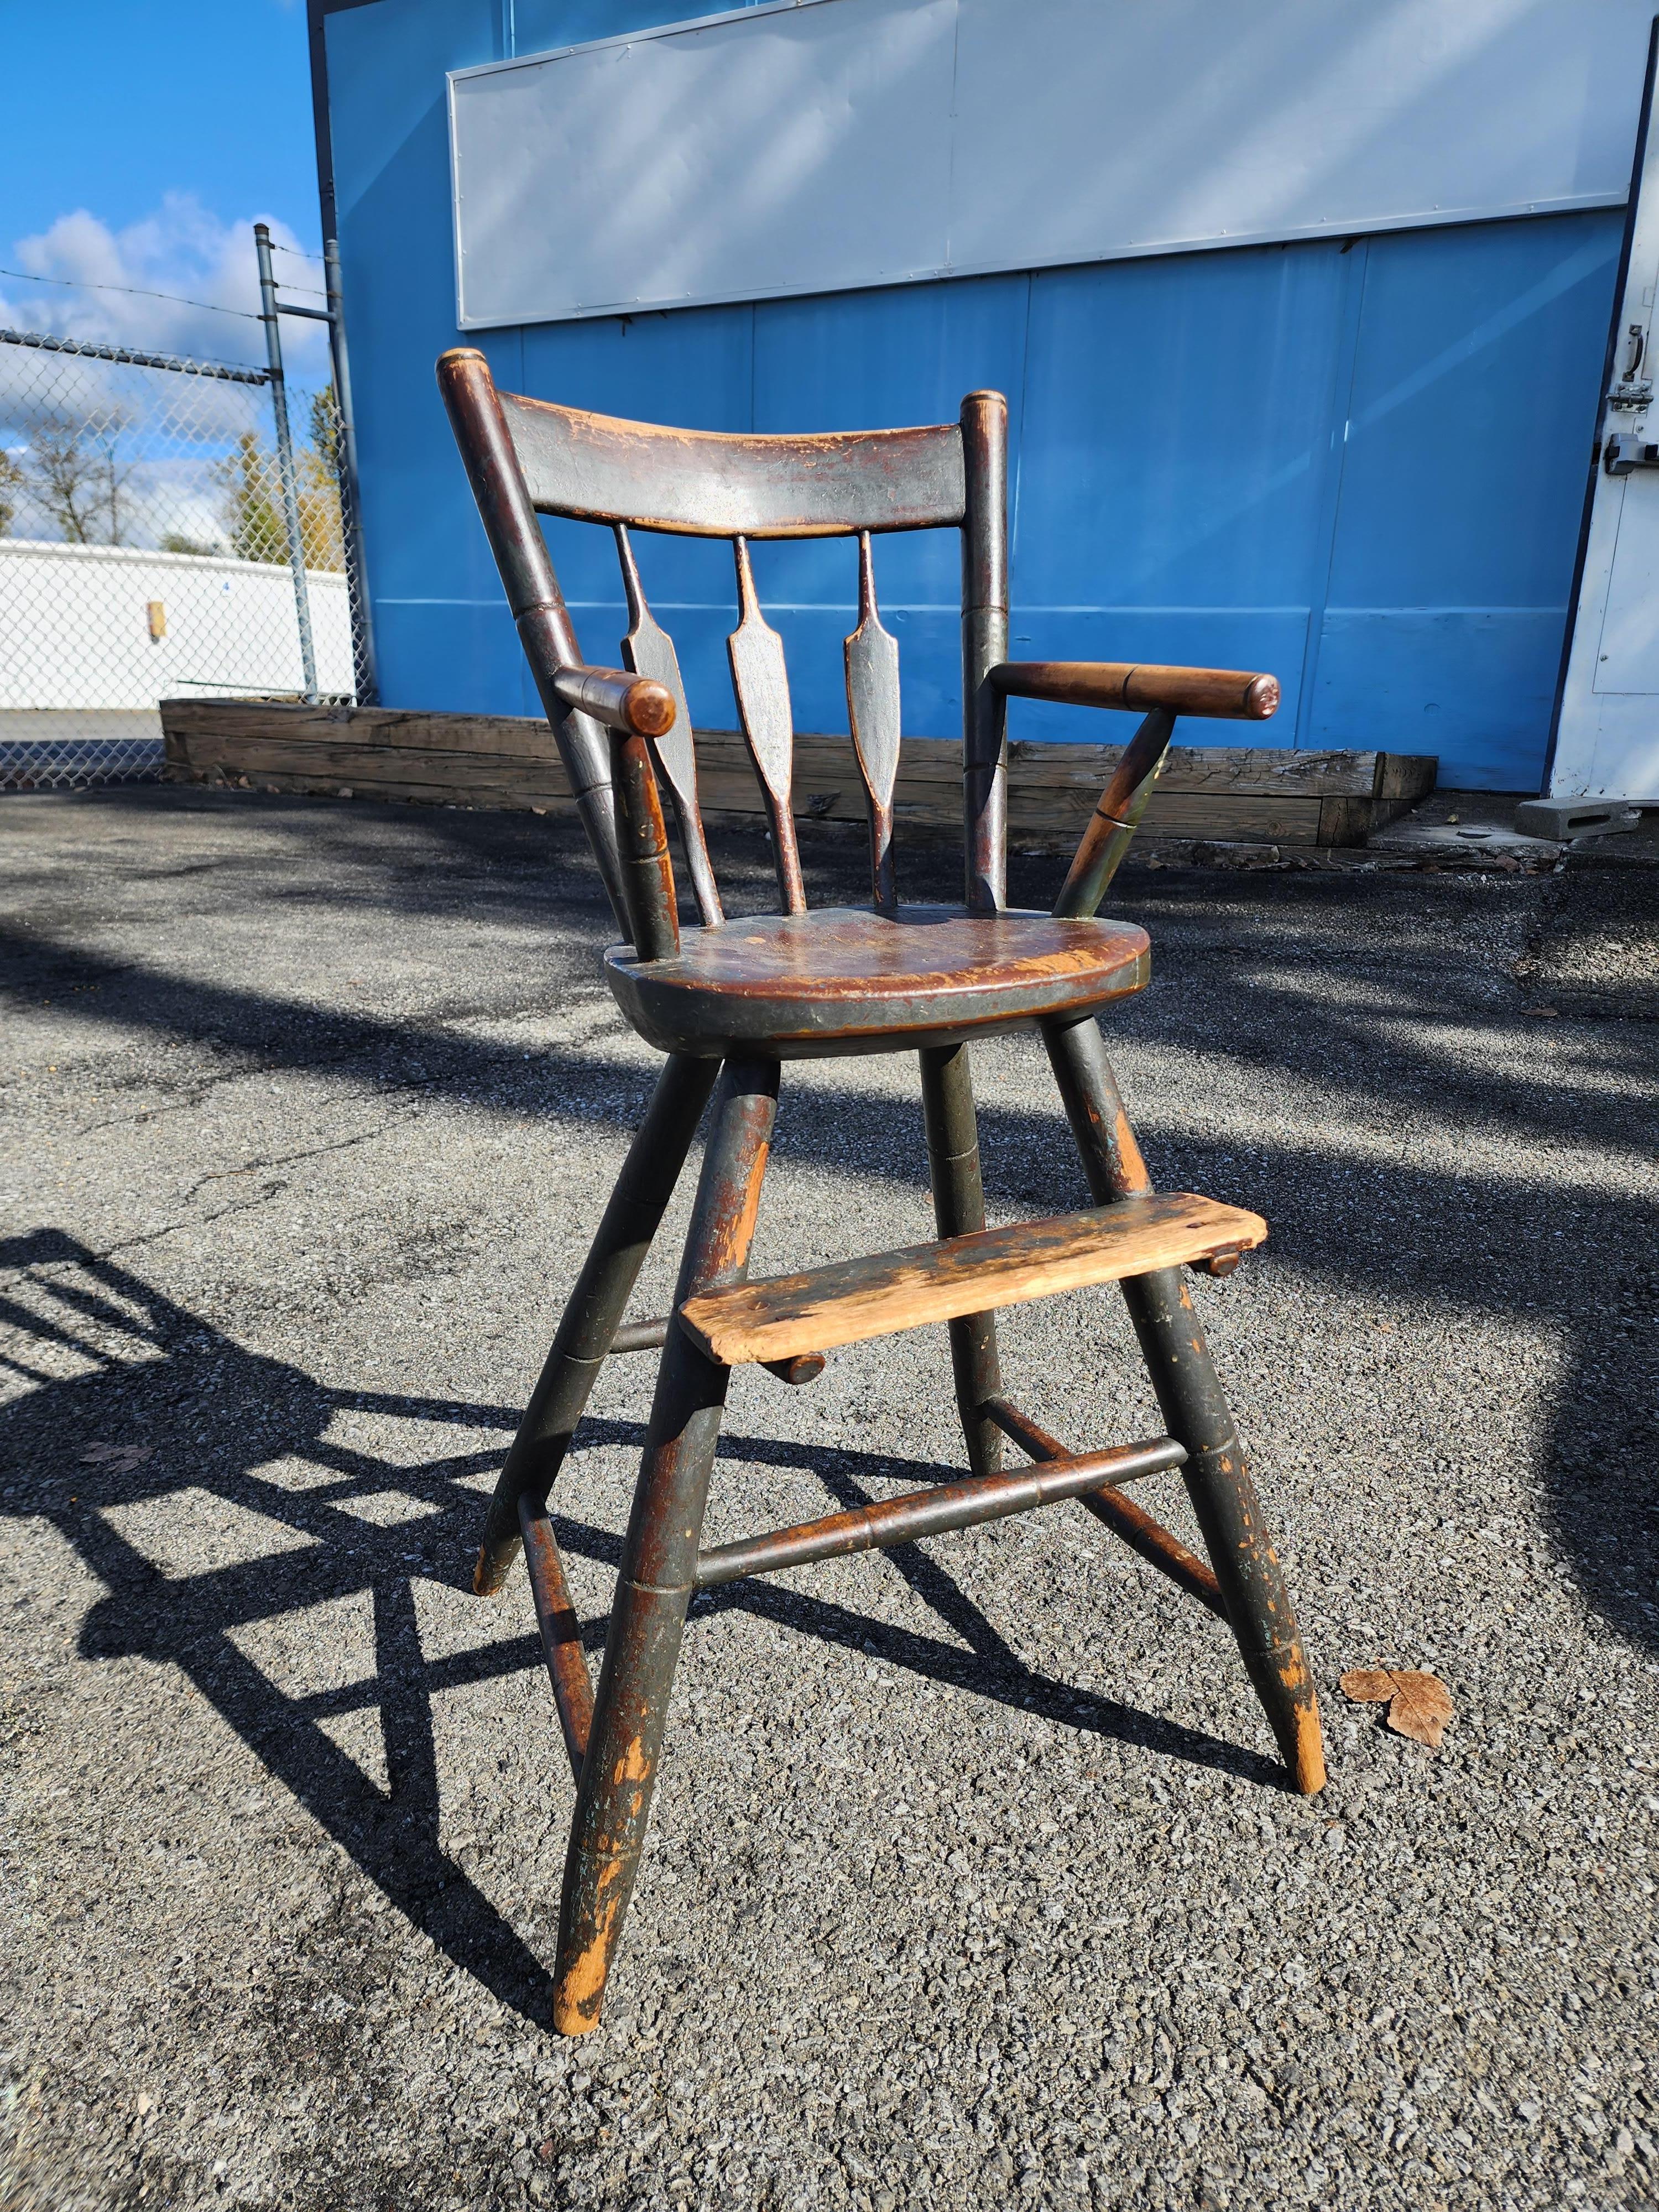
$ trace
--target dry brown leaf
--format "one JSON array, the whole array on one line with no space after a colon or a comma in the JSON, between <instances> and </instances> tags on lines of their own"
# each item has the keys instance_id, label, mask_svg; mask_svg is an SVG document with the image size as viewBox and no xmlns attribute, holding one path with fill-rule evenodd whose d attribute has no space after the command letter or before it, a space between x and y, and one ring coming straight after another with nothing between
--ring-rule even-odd
<instances>
[{"instance_id":1,"label":"dry brown leaf","mask_svg":"<svg viewBox=\"0 0 1659 2212\"><path fill-rule=\"evenodd\" d=\"M1386 1670L1356 1670L1342 1674L1340 1686L1345 1696L1353 1702L1388 1703L1396 1692L1394 1675Z\"/></svg>"},{"instance_id":2,"label":"dry brown leaf","mask_svg":"<svg viewBox=\"0 0 1659 2212\"><path fill-rule=\"evenodd\" d=\"M1454 1717L1454 1706L1449 1692L1441 1679L1423 1669L1396 1672L1397 1693L1389 1706L1385 1723L1394 1731L1436 1750L1443 1745L1444 1727Z\"/></svg>"},{"instance_id":3,"label":"dry brown leaf","mask_svg":"<svg viewBox=\"0 0 1659 2212\"><path fill-rule=\"evenodd\" d=\"M80 1455L81 1464L105 1464L116 1472L127 1472L145 1462L153 1456L153 1448L133 1444L114 1444L105 1443L94 1443L83 1449Z\"/></svg>"},{"instance_id":4,"label":"dry brown leaf","mask_svg":"<svg viewBox=\"0 0 1659 2212\"><path fill-rule=\"evenodd\" d=\"M1340 1678L1340 1687L1351 1702L1386 1704L1386 1723L1392 1731L1437 1750L1443 1746L1444 1727L1454 1717L1454 1705L1446 1686L1438 1677L1425 1670L1368 1669L1347 1672Z\"/></svg>"}]
</instances>

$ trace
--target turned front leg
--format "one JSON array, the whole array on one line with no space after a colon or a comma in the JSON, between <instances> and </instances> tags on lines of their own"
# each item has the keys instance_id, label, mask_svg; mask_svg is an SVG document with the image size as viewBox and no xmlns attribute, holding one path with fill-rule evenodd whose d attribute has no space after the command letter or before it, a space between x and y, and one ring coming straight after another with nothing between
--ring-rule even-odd
<instances>
[{"instance_id":1,"label":"turned front leg","mask_svg":"<svg viewBox=\"0 0 1659 2212\"><path fill-rule=\"evenodd\" d=\"M704 1510L731 1370L698 1352L680 1326L670 1323L612 1607L587 1753L583 1765L565 1871L554 2002L554 2026L564 2034L581 2034L596 2027L643 1846L674 1672L695 1579ZM775 1115L779 1066L759 1061L728 1062L723 1069L674 1306L699 1291L739 1281L744 1275Z\"/></svg>"}]
</instances>

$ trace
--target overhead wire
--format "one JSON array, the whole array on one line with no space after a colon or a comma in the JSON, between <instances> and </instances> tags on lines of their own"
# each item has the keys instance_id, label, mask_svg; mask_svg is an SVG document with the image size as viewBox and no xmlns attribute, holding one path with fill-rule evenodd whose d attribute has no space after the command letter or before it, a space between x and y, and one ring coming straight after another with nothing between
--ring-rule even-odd
<instances>
[{"instance_id":1,"label":"overhead wire","mask_svg":"<svg viewBox=\"0 0 1659 2212\"><path fill-rule=\"evenodd\" d=\"M96 283L90 280L69 280L0 268L0 276L73 289L83 289L154 298L245 319L260 320L258 314L148 289Z\"/></svg>"}]
</instances>

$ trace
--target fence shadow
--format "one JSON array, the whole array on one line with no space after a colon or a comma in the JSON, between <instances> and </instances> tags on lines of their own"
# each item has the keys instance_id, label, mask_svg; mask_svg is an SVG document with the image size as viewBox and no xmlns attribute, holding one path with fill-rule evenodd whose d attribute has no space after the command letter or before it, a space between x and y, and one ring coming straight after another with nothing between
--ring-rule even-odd
<instances>
[{"instance_id":1,"label":"fence shadow","mask_svg":"<svg viewBox=\"0 0 1659 2212\"><path fill-rule=\"evenodd\" d=\"M446 1691L542 1666L537 1638L517 1635L433 1660L422 1652L413 1586L422 1577L465 1589L483 1501L466 1479L497 1464L500 1449L441 1456L410 1468L330 1437L343 1409L507 1431L517 1413L501 1406L331 1389L294 1364L252 1353L125 1267L58 1231L41 1230L0 1244L10 1286L0 1306L19 1347L4 1363L27 1388L0 1411L5 1512L49 1522L103 1586L81 1630L80 1655L92 1661L131 1655L174 1665L280 1782L412 1923L502 2002L538 2024L551 2008L549 1969L443 1845L432 1700ZM1206 1765L1256 1786L1282 1787L1279 1769L1267 1758L1030 1670L943 1567L913 1547L887 1556L947 1632L930 1636L764 1581L738 1585L698 1601L696 1615L736 1608L952 1686L1172 1759ZM343 1687L289 1695L245 1653L240 1632L366 1592L373 1607L374 1673ZM136 1538L127 1508L167 1506L204 1521L200 1496L261 1516L278 1549L173 1571ZM860 1503L884 1482L924 1483L959 1469L728 1435L723 1457L811 1471L841 1504ZM384 1794L325 1732L331 1717L378 1709L389 1788ZM616 1534L562 1516L555 1525L568 1550L614 1566ZM380 1528L351 1513L352 1503L391 1491L423 1509L420 1521ZM633 1424L593 1420L583 1441L638 1445L643 1432ZM305 1462L317 1479L299 1488L273 1478L275 1462ZM603 1643L603 1621L584 1623L589 1646Z\"/></svg>"}]
</instances>

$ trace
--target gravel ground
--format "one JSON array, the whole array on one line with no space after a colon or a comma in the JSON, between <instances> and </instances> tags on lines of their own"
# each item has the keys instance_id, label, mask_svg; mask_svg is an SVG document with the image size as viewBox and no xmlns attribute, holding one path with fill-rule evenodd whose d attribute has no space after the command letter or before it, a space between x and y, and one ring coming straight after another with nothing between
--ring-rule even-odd
<instances>
[{"instance_id":1,"label":"gravel ground","mask_svg":"<svg viewBox=\"0 0 1659 2212\"><path fill-rule=\"evenodd\" d=\"M1158 1180L1260 1208L1273 1240L1237 1278L1197 1292L1255 1452L1324 1697L1333 1781L1316 1802L1290 1797L1225 1634L1073 1507L744 1586L701 1606L688 1640L651 1840L603 2031L573 2045L548 2031L549 1971L570 1790L521 1577L493 1607L466 1590L482 1500L652 1073L599 980L596 879L563 826L533 818L137 790L0 804L12 1014L3 1034L8 1389L0 1410L5 1889L0 1953L6 2208L684 2206L1608 2207L1659 2203L1655 1897L1656 1037L1656 876L1575 867L1552 878L1132 872L1117 904L1153 932L1157 981L1108 1025ZM942 1331L840 1353L813 1389L738 1376L710 1517L716 1540L960 1468ZM913 1069L903 1060L830 1063L791 1080L756 1259L763 1270L929 1233ZM1096 1293L1009 1315L1007 1368L1039 1419L1077 1443L1146 1432L1153 1417L1115 1304ZM648 1358L608 1371L557 1505L577 1599L596 1646L651 1380ZM994 1218L1082 1201L1038 1047L1012 1038L976 1058ZM1340 1699L1341 1670L1389 1663L1438 1671L1458 1709L1438 1758ZM818 851L816 891L856 886L855 856ZM756 894L757 849L734 841L726 858ZM671 1237L635 1309L666 1293Z\"/></svg>"}]
</instances>

